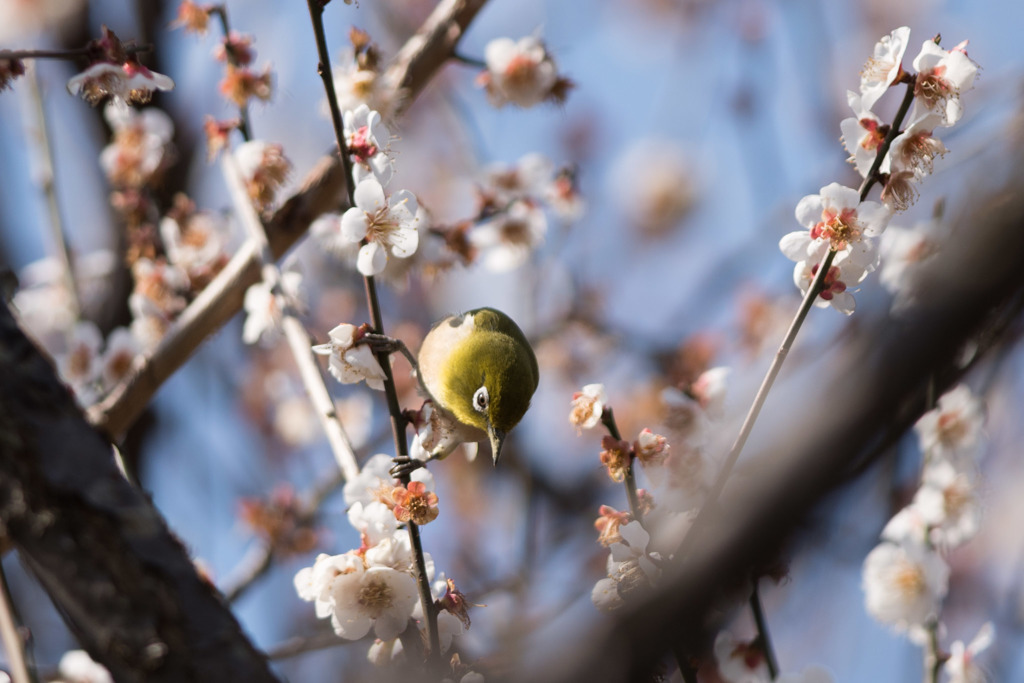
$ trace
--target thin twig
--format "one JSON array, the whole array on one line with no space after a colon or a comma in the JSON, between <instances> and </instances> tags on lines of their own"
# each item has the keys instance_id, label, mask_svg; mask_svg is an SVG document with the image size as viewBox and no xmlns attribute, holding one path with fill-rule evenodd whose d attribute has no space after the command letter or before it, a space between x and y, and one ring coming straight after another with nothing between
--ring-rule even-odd
<instances>
[{"instance_id":1,"label":"thin twig","mask_svg":"<svg viewBox=\"0 0 1024 683\"><path fill-rule=\"evenodd\" d=\"M635 471L635 452L631 447L628 454L629 460L625 473L624 482L631 513L634 519L643 524L643 517L636 484ZM604 408L601 417L602 423L616 441L622 441L622 437L615 420L611 406Z\"/></svg>"},{"instance_id":2,"label":"thin twig","mask_svg":"<svg viewBox=\"0 0 1024 683\"><path fill-rule=\"evenodd\" d=\"M65 227L57 197L54 173L54 158L52 146L50 142L49 127L37 68L29 64L28 91L34 107L35 118L40 123L30 138L38 141L37 166L37 180L44 195L49 216L49 222L56 260L61 264L62 276L68 294L73 316L79 317L81 310L80 298L74 274L74 265L71 251L66 236Z\"/></svg>"},{"instance_id":3,"label":"thin twig","mask_svg":"<svg viewBox=\"0 0 1024 683\"><path fill-rule=\"evenodd\" d=\"M773 647L759 592L759 578L755 576L752 579L752 590L749 601L758 632L758 640L762 649L771 680L777 678L779 674L779 665Z\"/></svg>"},{"instance_id":4,"label":"thin twig","mask_svg":"<svg viewBox=\"0 0 1024 683\"><path fill-rule=\"evenodd\" d=\"M326 632L308 636L299 636L290 638L270 648L266 652L267 658L271 660L286 659L306 653L326 649L349 643L332 632Z\"/></svg>"},{"instance_id":5,"label":"thin twig","mask_svg":"<svg viewBox=\"0 0 1024 683\"><path fill-rule=\"evenodd\" d=\"M706 523L706 519L713 511L735 464L746 443L760 412L802 325L822 288L824 281L837 253L835 249L830 249L824 261L820 266L775 356L743 422L740 431L721 468L690 530L684 538L676 555L684 559L696 541L698 533ZM864 201L869 191L878 180L878 172L893 140L900 132L900 127L913 99L914 83L909 82L905 95L887 136L879 149L875 159L859 190L860 200Z\"/></svg>"},{"instance_id":6,"label":"thin twig","mask_svg":"<svg viewBox=\"0 0 1024 683\"><path fill-rule=\"evenodd\" d=\"M23 641L19 633L14 607L11 601L8 586L2 564L0 564L0 638L3 642L10 668L10 673L14 683L35 683L35 676L31 675L28 665Z\"/></svg>"},{"instance_id":7,"label":"thin twig","mask_svg":"<svg viewBox=\"0 0 1024 683\"><path fill-rule=\"evenodd\" d=\"M4 60L13 59L46 59L73 60L83 57L87 57L95 53L95 49L91 47L63 50L0 50L0 59ZM154 47L150 43L141 45L123 45L124 51L128 54L135 54L153 51Z\"/></svg>"},{"instance_id":8,"label":"thin twig","mask_svg":"<svg viewBox=\"0 0 1024 683\"><path fill-rule=\"evenodd\" d=\"M358 476L359 469L352 446L338 418L333 400L325 384L312 348L310 337L296 316L290 304L286 304L282 313L281 325L299 370L302 381L341 471L348 481ZM239 217L249 234L249 239L256 244L264 262L263 271L264 279L270 286L273 297L280 288L281 273L274 261L262 222L245 191L239 170L232 154L228 153L222 155L222 168Z\"/></svg>"},{"instance_id":9,"label":"thin twig","mask_svg":"<svg viewBox=\"0 0 1024 683\"><path fill-rule=\"evenodd\" d=\"M235 67L239 67L239 62L234 50L230 49L229 43L230 37L230 28L227 13L227 8L225 4L220 4L210 8L209 13L218 15L224 37L225 49L225 54L229 64ZM240 121L238 129L246 141L250 140L251 130L248 107L246 103L239 106L240 114Z\"/></svg>"},{"instance_id":10,"label":"thin twig","mask_svg":"<svg viewBox=\"0 0 1024 683\"><path fill-rule=\"evenodd\" d=\"M334 87L331 65L322 18L323 6L316 0L307 0L318 53L318 72L323 82L331 114L331 118L342 166L344 168L350 206L354 204L351 161L347 148L341 113ZM415 561L417 583L421 605L425 619L426 634L429 645L427 668L435 671L439 669L441 652L437 618L437 609L432 596L418 525L410 521L407 526ZM382 352L375 354L385 374L384 385L396 450L396 458L408 458L408 446L405 433L406 421L401 410L394 381L389 353ZM385 330L375 282L373 276L364 276L368 308L371 315L373 330L376 334L385 335ZM411 481L407 472L400 477L404 485Z\"/></svg>"},{"instance_id":11,"label":"thin twig","mask_svg":"<svg viewBox=\"0 0 1024 683\"><path fill-rule=\"evenodd\" d=\"M942 661L939 655L938 628L938 621L932 620L926 627L928 637L924 645L923 683L938 683L940 672L942 668Z\"/></svg>"}]
</instances>

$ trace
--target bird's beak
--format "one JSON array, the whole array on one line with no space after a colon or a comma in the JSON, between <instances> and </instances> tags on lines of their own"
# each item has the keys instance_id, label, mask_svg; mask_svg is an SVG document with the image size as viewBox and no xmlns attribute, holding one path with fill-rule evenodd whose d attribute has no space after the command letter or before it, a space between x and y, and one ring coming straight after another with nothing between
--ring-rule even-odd
<instances>
[{"instance_id":1,"label":"bird's beak","mask_svg":"<svg viewBox=\"0 0 1024 683\"><path fill-rule=\"evenodd\" d=\"M492 454L494 465L496 466L499 458L501 449L506 435L503 431L492 428L488 428L488 435L492 450Z\"/></svg>"}]
</instances>

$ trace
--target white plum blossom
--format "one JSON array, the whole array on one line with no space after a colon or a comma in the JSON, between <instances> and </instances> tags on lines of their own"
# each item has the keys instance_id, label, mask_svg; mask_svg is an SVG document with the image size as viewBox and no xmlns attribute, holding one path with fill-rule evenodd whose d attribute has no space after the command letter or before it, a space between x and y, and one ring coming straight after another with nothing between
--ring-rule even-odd
<instances>
[{"instance_id":1,"label":"white plum blossom","mask_svg":"<svg viewBox=\"0 0 1024 683\"><path fill-rule=\"evenodd\" d=\"M291 162L284 156L283 145L276 143L271 143L261 140L250 140L236 147L234 151L235 160L247 192L257 209L264 210L273 204L277 192L282 186L291 170Z\"/></svg>"},{"instance_id":2,"label":"white plum blossom","mask_svg":"<svg viewBox=\"0 0 1024 683\"><path fill-rule=\"evenodd\" d=\"M505 272L513 270L525 264L533 250L543 239L547 230L547 220L542 210L531 201L516 200L508 208L474 228L469 234L470 243L482 252L481 256L484 267L495 272Z\"/></svg>"},{"instance_id":3,"label":"white plum blossom","mask_svg":"<svg viewBox=\"0 0 1024 683\"><path fill-rule=\"evenodd\" d=\"M966 385L961 384L940 397L937 407L922 416L915 425L922 450L927 457L947 458L972 462L977 450L982 433L984 417L981 403Z\"/></svg>"},{"instance_id":4,"label":"white plum blossom","mask_svg":"<svg viewBox=\"0 0 1024 683\"><path fill-rule=\"evenodd\" d=\"M905 26L894 30L887 36L882 37L874 46L873 53L862 69L860 88L863 108L870 109L902 73L902 59L907 48L910 35L910 28Z\"/></svg>"},{"instance_id":5,"label":"white plum blossom","mask_svg":"<svg viewBox=\"0 0 1024 683\"><path fill-rule=\"evenodd\" d=\"M814 303L815 306L824 308L830 306L849 316L854 312L856 304L852 291L867 277L868 269L852 260L840 258L845 253L840 253L834 260L823 280L822 287ZM800 261L795 265L793 279L802 294L806 295L819 270L820 262Z\"/></svg>"},{"instance_id":6,"label":"white plum blossom","mask_svg":"<svg viewBox=\"0 0 1024 683\"><path fill-rule=\"evenodd\" d=\"M312 350L316 354L329 356L329 371L339 381L346 384L356 383L365 380L369 387L383 391L386 376L383 369L368 345L356 345L358 328L351 324L343 323L332 329L329 334L330 340L327 344L315 345Z\"/></svg>"},{"instance_id":7,"label":"white plum blossom","mask_svg":"<svg viewBox=\"0 0 1024 683\"><path fill-rule=\"evenodd\" d=\"M365 104L361 104L354 110L345 111L343 117L347 149L354 162L353 167L353 177L356 184L368 177L374 177L382 186L386 186L394 174L394 163L390 147L393 137L382 121L380 113L371 109Z\"/></svg>"},{"instance_id":8,"label":"white plum blossom","mask_svg":"<svg viewBox=\"0 0 1024 683\"><path fill-rule=\"evenodd\" d=\"M373 629L377 637L386 640L396 637L406 628L417 600L416 581L410 573L383 566L365 567L362 558L353 553L337 556L320 555L312 568L305 568L297 573L294 581L297 592L302 599L315 602L317 616L322 618L330 614L335 633L343 638L353 640L361 638Z\"/></svg>"},{"instance_id":9,"label":"white plum blossom","mask_svg":"<svg viewBox=\"0 0 1024 683\"><path fill-rule=\"evenodd\" d=\"M318 555L313 566L304 568L296 573L293 582L299 597L308 602L314 602L317 618L325 618L331 615L333 607L332 583L337 576L350 572L362 567L364 561L356 554L351 552L346 554L332 556L325 554Z\"/></svg>"},{"instance_id":10,"label":"white plum blossom","mask_svg":"<svg viewBox=\"0 0 1024 683\"><path fill-rule=\"evenodd\" d=\"M285 311L289 306L298 307L301 295L302 275L292 270L281 273L277 288L265 279L249 287L246 292L244 300L244 308L247 314L243 328L243 342L250 345L259 342L269 345L277 339Z\"/></svg>"},{"instance_id":11,"label":"white plum blossom","mask_svg":"<svg viewBox=\"0 0 1024 683\"><path fill-rule=\"evenodd\" d=\"M173 138L174 130L173 122L167 114L157 108L151 107L139 111L111 103L104 108L104 116L114 132L114 141L105 147L100 155L100 164L111 183L119 187L140 187L146 184L163 165L168 154L168 146Z\"/></svg>"},{"instance_id":12,"label":"white plum blossom","mask_svg":"<svg viewBox=\"0 0 1024 683\"><path fill-rule=\"evenodd\" d=\"M948 678L948 683L985 683L989 678L985 672L975 661L976 657L993 643L995 635L995 628L991 622L987 622L980 629L977 635L966 647L962 641L956 640L950 647L950 655L942 667Z\"/></svg>"},{"instance_id":13,"label":"white plum blossom","mask_svg":"<svg viewBox=\"0 0 1024 683\"><path fill-rule=\"evenodd\" d=\"M733 369L725 366L718 366L705 371L690 385L690 391L707 414L712 417L718 417L722 414L728 387L728 382Z\"/></svg>"},{"instance_id":14,"label":"white plum blossom","mask_svg":"<svg viewBox=\"0 0 1024 683\"><path fill-rule=\"evenodd\" d=\"M961 93L971 89L978 71L979 66L968 57L966 52L967 40L963 41L947 52L932 40L925 40L920 51L912 64L918 73L915 88L915 107L912 119L919 118L918 108L937 114L943 126L952 126L962 117Z\"/></svg>"},{"instance_id":15,"label":"white plum blossom","mask_svg":"<svg viewBox=\"0 0 1024 683\"><path fill-rule=\"evenodd\" d=\"M937 617L940 604L948 589L949 567L936 551L924 545L910 542L899 544L884 542L874 548L866 557L863 568L862 587L864 591L867 611L876 619L901 631L922 626Z\"/></svg>"},{"instance_id":16,"label":"white plum blossom","mask_svg":"<svg viewBox=\"0 0 1024 683\"><path fill-rule=\"evenodd\" d=\"M147 103L155 90L168 91L174 88L174 81L167 76L150 70L133 59L120 64L102 62L91 65L84 71L69 79L67 83L67 91L74 96L80 95L91 104L97 104L104 96L111 95L119 106L125 107L127 103Z\"/></svg>"},{"instance_id":17,"label":"white plum blossom","mask_svg":"<svg viewBox=\"0 0 1024 683\"><path fill-rule=\"evenodd\" d=\"M722 630L716 637L714 645L714 653L719 675L729 683L768 683L770 679L766 659L763 651L756 641L750 642L739 641L730 632Z\"/></svg>"},{"instance_id":18,"label":"white plum blossom","mask_svg":"<svg viewBox=\"0 0 1024 683\"><path fill-rule=\"evenodd\" d=\"M583 429L591 429L600 423L604 408L608 401L607 395L603 384L588 384L583 387L581 391L574 393L572 400L572 409L570 413L569 420L579 431Z\"/></svg>"},{"instance_id":19,"label":"white plum blossom","mask_svg":"<svg viewBox=\"0 0 1024 683\"><path fill-rule=\"evenodd\" d=\"M380 182L369 176L356 185L354 193L355 206L348 209L341 217L341 237L351 243L367 242L360 247L357 259L357 268L362 275L373 276L382 272L387 264L388 252L399 258L407 258L415 252L418 245L419 235L416 228L418 204L415 196L407 190L401 190L387 197Z\"/></svg>"},{"instance_id":20,"label":"white plum blossom","mask_svg":"<svg viewBox=\"0 0 1024 683\"><path fill-rule=\"evenodd\" d=\"M226 238L227 230L224 219L217 214L205 211L193 213L182 219L166 216L160 222L160 233L170 262L185 271L191 280L201 279L209 276L220 260L226 256Z\"/></svg>"},{"instance_id":21,"label":"white plum blossom","mask_svg":"<svg viewBox=\"0 0 1024 683\"><path fill-rule=\"evenodd\" d=\"M878 202L870 201L861 202L858 191L834 182L820 189L820 194L805 196L799 201L795 211L796 220L807 229L812 240L828 242L833 249L842 251L868 237L878 236L884 231L890 216L888 209Z\"/></svg>"},{"instance_id":22,"label":"white plum blossom","mask_svg":"<svg viewBox=\"0 0 1024 683\"><path fill-rule=\"evenodd\" d=\"M97 326L89 321L79 321L72 330L67 343L66 352L58 358L58 369L61 376L73 391L80 404L87 407L98 398L96 383L101 374L100 351L103 341L102 335Z\"/></svg>"},{"instance_id":23,"label":"white plum blossom","mask_svg":"<svg viewBox=\"0 0 1024 683\"><path fill-rule=\"evenodd\" d=\"M916 120L903 132L893 140L888 156L895 171L910 171L917 182L933 172L935 159L944 156L948 151L943 142L933 135L934 128L942 122L939 116L927 115Z\"/></svg>"},{"instance_id":24,"label":"white plum blossom","mask_svg":"<svg viewBox=\"0 0 1024 683\"><path fill-rule=\"evenodd\" d=\"M367 545L371 547L376 546L386 539L390 539L398 528L398 522L390 507L379 501L373 500L366 503L358 501L349 508L348 515L349 522L365 539Z\"/></svg>"},{"instance_id":25,"label":"white plum blossom","mask_svg":"<svg viewBox=\"0 0 1024 683\"><path fill-rule=\"evenodd\" d=\"M63 683L114 683L114 679L106 668L92 659L85 650L72 650L67 652L62 656L58 665L58 671L60 679Z\"/></svg>"},{"instance_id":26,"label":"white plum blossom","mask_svg":"<svg viewBox=\"0 0 1024 683\"><path fill-rule=\"evenodd\" d=\"M903 507L886 525L881 532L881 539L897 544L927 544L929 537L929 523L920 507L914 504Z\"/></svg>"},{"instance_id":27,"label":"white plum blossom","mask_svg":"<svg viewBox=\"0 0 1024 683\"><path fill-rule=\"evenodd\" d=\"M927 220L909 228L893 225L888 227L880 240L879 246L881 266L879 279L884 288L893 295L893 312L902 311L914 303L920 294L920 277L924 266L939 252L941 240L937 239L936 232L939 227L936 220Z\"/></svg>"},{"instance_id":28,"label":"white plum blossom","mask_svg":"<svg viewBox=\"0 0 1024 683\"><path fill-rule=\"evenodd\" d=\"M926 463L922 478L922 485L915 495L913 505L920 511L923 518L931 527L930 541L939 547L950 548L960 545L974 537L978 530L981 513L977 498L977 484L973 472L958 471L954 464L946 460L936 460Z\"/></svg>"},{"instance_id":29,"label":"white plum blossom","mask_svg":"<svg viewBox=\"0 0 1024 683\"><path fill-rule=\"evenodd\" d=\"M863 106L862 98L856 93L848 90L847 95L848 102L855 115L840 122L841 138L844 146L850 155L849 159L862 177L866 177L876 159L877 153L884 141L888 128L875 114ZM882 173L888 173L890 155L887 155L880 164L878 171Z\"/></svg>"},{"instance_id":30,"label":"white plum blossom","mask_svg":"<svg viewBox=\"0 0 1024 683\"><path fill-rule=\"evenodd\" d=\"M106 346L100 363L103 383L107 389L111 388L127 377L132 370L135 360L141 354L141 347L138 341L129 328L119 327L111 332L106 341Z\"/></svg>"},{"instance_id":31,"label":"white plum blossom","mask_svg":"<svg viewBox=\"0 0 1024 683\"><path fill-rule=\"evenodd\" d=\"M522 107L531 107L551 97L559 81L557 68L542 41L531 35L517 41L504 37L491 40L485 48L485 58L487 70L480 75L478 82L485 87L489 101L497 108L509 103Z\"/></svg>"},{"instance_id":32,"label":"white plum blossom","mask_svg":"<svg viewBox=\"0 0 1024 683\"><path fill-rule=\"evenodd\" d=\"M333 71L333 82L339 108L342 112L355 110L361 105L367 105L369 109L380 112L384 118L389 118L395 103L391 97L390 91L383 83L376 70L362 67L351 47L341 57ZM329 114L329 108L325 101L323 110Z\"/></svg>"}]
</instances>

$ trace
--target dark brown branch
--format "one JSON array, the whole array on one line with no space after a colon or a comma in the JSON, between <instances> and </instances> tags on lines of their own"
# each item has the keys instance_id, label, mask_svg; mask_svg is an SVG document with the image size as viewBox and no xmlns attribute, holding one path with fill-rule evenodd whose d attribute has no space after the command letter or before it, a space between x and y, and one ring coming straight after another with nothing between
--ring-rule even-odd
<instances>
[{"instance_id":1,"label":"dark brown branch","mask_svg":"<svg viewBox=\"0 0 1024 683\"><path fill-rule=\"evenodd\" d=\"M245 290L260 280L260 254L249 245L236 254L226 268L186 310L159 346L133 374L100 403L89 410L89 421L113 438L120 438L143 411L157 390L191 355L205 339L225 324L241 309ZM416 34L410 38L395 58L384 76L391 87L403 91L399 107L403 110L410 104L451 54L466 28L484 4L486 0L447 0L439 5ZM321 158L307 176L300 191L286 202L266 225L267 235L274 257L279 258L304 235L313 221L324 212L348 209L345 193L345 174L338 155L332 154Z\"/></svg>"},{"instance_id":2,"label":"dark brown branch","mask_svg":"<svg viewBox=\"0 0 1024 683\"><path fill-rule=\"evenodd\" d=\"M0 307L0 523L24 562L46 590L85 650L122 682L224 680L275 681L264 656L253 647L213 587L199 577L188 554L145 495L125 481L114 464L111 445L87 423L50 364L20 330L6 305Z\"/></svg>"},{"instance_id":3,"label":"dark brown branch","mask_svg":"<svg viewBox=\"0 0 1024 683\"><path fill-rule=\"evenodd\" d=\"M820 396L802 392L803 406L774 408L797 420L792 429L776 429L772 440L765 439L744 470L738 472L723 493L721 502L683 564L668 570L657 594L620 612L616 623L603 634L580 634L579 641L588 643L587 651L574 654L575 663L542 680L641 680L675 644L707 642L708 616L744 581L749 569L776 555L780 546L823 497L844 481L851 463L861 462L866 453L880 454L876 446L892 416L901 414L909 403L923 407L921 397L936 370L954 365L963 348L988 333L992 310L1010 304L1024 293L1024 276L1019 265L1024 259L1024 195L1015 187L993 195L978 197L962 216L956 244L941 253L926 273L920 290L927 295L903 320L876 319L873 329L863 331L855 348L834 355L818 376ZM841 387L843 401L826 400ZM543 662L530 669L543 672ZM935 390L945 391L945 380ZM560 652L560 665L568 656Z\"/></svg>"}]
</instances>

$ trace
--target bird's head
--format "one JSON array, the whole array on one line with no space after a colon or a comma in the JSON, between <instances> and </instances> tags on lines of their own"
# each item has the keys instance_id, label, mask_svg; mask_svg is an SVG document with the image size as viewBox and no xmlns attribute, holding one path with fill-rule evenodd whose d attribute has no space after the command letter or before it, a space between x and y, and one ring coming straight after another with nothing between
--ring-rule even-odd
<instances>
[{"instance_id":1,"label":"bird's head","mask_svg":"<svg viewBox=\"0 0 1024 683\"><path fill-rule=\"evenodd\" d=\"M491 444L493 457L496 465L506 435L521 419L527 410L538 383L538 371L536 359L525 336L510 318L492 309L479 309L466 315L472 317L473 330L463 337L449 355L444 374L446 391L445 402L452 413L462 422L485 432Z\"/></svg>"}]
</instances>

